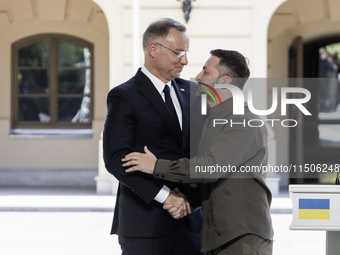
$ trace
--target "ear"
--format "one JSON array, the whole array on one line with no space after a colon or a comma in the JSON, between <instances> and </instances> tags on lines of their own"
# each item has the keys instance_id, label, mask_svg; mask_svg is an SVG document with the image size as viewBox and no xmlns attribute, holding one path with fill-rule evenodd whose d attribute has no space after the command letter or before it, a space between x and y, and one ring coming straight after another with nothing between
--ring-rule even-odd
<instances>
[{"instance_id":1,"label":"ear","mask_svg":"<svg viewBox=\"0 0 340 255\"><path fill-rule=\"evenodd\" d=\"M226 75L224 76L221 77L221 78L223 82L221 83L224 84L231 84L232 82L232 78L230 76Z\"/></svg>"},{"instance_id":2,"label":"ear","mask_svg":"<svg viewBox=\"0 0 340 255\"><path fill-rule=\"evenodd\" d=\"M149 55L153 58L155 58L157 49L157 47L156 43L152 42L151 42L148 47L148 51Z\"/></svg>"}]
</instances>

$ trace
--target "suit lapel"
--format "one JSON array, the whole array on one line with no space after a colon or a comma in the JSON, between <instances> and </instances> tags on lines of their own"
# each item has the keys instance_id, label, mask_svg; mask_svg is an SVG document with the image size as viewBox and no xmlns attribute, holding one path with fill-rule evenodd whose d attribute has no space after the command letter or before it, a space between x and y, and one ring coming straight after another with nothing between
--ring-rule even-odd
<instances>
[{"instance_id":1,"label":"suit lapel","mask_svg":"<svg viewBox=\"0 0 340 255\"><path fill-rule=\"evenodd\" d=\"M181 144L181 140L180 135L176 130L176 126L174 124L172 120L172 118L162 98L159 93L155 87L146 75L140 70L139 69L135 76L136 83L139 85L139 91L146 97L163 119L178 143Z\"/></svg>"}]
</instances>

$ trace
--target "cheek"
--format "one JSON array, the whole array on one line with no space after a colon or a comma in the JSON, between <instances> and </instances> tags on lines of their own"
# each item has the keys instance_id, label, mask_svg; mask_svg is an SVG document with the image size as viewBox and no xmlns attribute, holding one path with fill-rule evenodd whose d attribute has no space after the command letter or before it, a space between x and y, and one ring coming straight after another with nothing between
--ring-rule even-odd
<instances>
[{"instance_id":1,"label":"cheek","mask_svg":"<svg viewBox=\"0 0 340 255\"><path fill-rule=\"evenodd\" d=\"M163 58L158 61L158 66L161 67L168 69L171 69L175 67L176 63L176 62L173 61L173 59L166 57L167 58Z\"/></svg>"},{"instance_id":2,"label":"cheek","mask_svg":"<svg viewBox=\"0 0 340 255\"><path fill-rule=\"evenodd\" d=\"M209 75L206 75L202 77L202 81L207 84L210 85L212 85L215 81L216 80Z\"/></svg>"},{"instance_id":3,"label":"cheek","mask_svg":"<svg viewBox=\"0 0 340 255\"><path fill-rule=\"evenodd\" d=\"M157 68L162 69L160 70L169 69L169 60L168 60L164 58L160 58L159 60L158 58L157 64Z\"/></svg>"}]
</instances>

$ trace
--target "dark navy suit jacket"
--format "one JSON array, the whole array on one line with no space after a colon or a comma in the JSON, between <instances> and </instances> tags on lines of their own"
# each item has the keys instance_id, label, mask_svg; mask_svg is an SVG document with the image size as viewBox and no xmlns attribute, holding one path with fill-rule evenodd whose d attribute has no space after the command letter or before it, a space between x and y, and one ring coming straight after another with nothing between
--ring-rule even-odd
<instances>
[{"instance_id":1,"label":"dark navy suit jacket","mask_svg":"<svg viewBox=\"0 0 340 255\"><path fill-rule=\"evenodd\" d=\"M185 157L190 158L189 148L190 144L189 124L190 120L190 83L182 79L176 79L172 81L174 87L182 109L182 133L177 132L162 98L155 87L143 72L139 69L134 77L110 91L107 98L108 111L103 134L103 142L105 168L119 180L119 185L114 215L114 219L111 233L125 236L138 237L154 237L168 235L177 224L187 224L191 231L199 232L201 228L201 222L200 211L178 221L172 218L160 203L153 200L163 186L167 185L170 189L177 187L183 192L187 192L188 186L183 184L173 183L157 179L152 176L140 172L126 173L121 160L125 155L133 151L144 152L143 148L145 144L152 153L158 158L173 160Z\"/></svg>"}]
</instances>

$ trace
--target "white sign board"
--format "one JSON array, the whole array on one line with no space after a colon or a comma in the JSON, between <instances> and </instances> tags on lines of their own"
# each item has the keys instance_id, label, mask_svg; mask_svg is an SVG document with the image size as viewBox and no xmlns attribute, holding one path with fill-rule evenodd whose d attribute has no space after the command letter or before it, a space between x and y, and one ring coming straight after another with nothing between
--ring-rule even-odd
<instances>
[{"instance_id":1,"label":"white sign board","mask_svg":"<svg viewBox=\"0 0 340 255\"><path fill-rule=\"evenodd\" d=\"M293 205L293 218L290 229L295 230L319 230L340 231L340 186L330 185L290 185L289 188L290 195Z\"/></svg>"}]
</instances>

